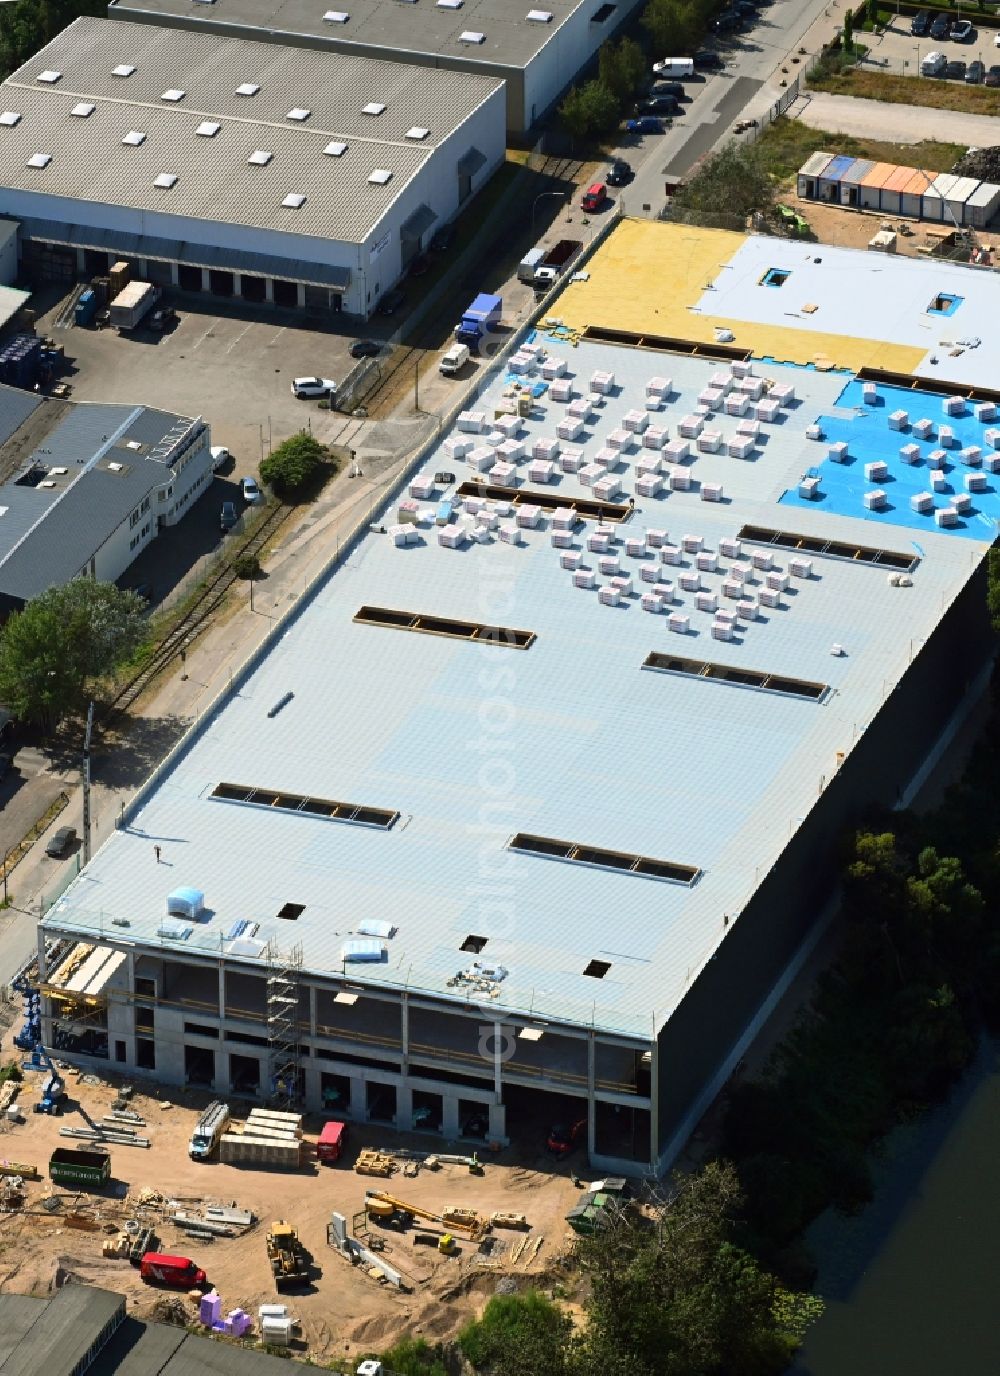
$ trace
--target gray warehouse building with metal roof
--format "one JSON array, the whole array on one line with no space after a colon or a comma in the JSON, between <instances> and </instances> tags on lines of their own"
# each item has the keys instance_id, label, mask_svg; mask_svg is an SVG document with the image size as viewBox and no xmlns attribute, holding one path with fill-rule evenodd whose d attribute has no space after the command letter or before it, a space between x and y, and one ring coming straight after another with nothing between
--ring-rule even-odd
<instances>
[{"instance_id":1,"label":"gray warehouse building with metal roof","mask_svg":"<svg viewBox=\"0 0 1000 1376\"><path fill-rule=\"evenodd\" d=\"M507 122L512 135L527 132L596 55L602 43L614 34L638 7L638 0L542 0L538 9L528 0L352 0L339 0L336 8L327 9L304 0L110 0L108 17L153 23L416 65L439 73L460 72L502 78L506 84Z\"/></svg>"},{"instance_id":2,"label":"gray warehouse building with metal roof","mask_svg":"<svg viewBox=\"0 0 1000 1376\"><path fill-rule=\"evenodd\" d=\"M178 522L211 482L210 428L199 418L188 418L136 405L61 402L0 385L0 465L12 473L0 487L0 615L15 611L47 589L82 575L109 582L117 580L162 529Z\"/></svg>"},{"instance_id":3,"label":"gray warehouse building with metal roof","mask_svg":"<svg viewBox=\"0 0 1000 1376\"><path fill-rule=\"evenodd\" d=\"M0 213L21 222L22 257L31 259L35 245L63 248L71 271L105 272L111 258L129 260L137 277L186 290L367 317L437 228L451 219L505 158L504 85L496 77L441 72L430 83L422 70L401 64L149 26L81 17L2 84L0 96Z\"/></svg>"}]
</instances>

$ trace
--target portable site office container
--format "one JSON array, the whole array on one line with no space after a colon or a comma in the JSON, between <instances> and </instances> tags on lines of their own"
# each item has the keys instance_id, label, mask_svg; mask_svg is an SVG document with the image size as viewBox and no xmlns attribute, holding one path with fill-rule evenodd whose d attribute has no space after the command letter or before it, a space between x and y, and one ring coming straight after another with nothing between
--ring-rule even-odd
<instances>
[{"instance_id":1,"label":"portable site office container","mask_svg":"<svg viewBox=\"0 0 1000 1376\"><path fill-rule=\"evenodd\" d=\"M826 202L839 203L841 191L840 183L845 173L849 171L854 159L845 155L839 155L832 158L817 180L817 198Z\"/></svg>"},{"instance_id":2,"label":"portable site office container","mask_svg":"<svg viewBox=\"0 0 1000 1376\"><path fill-rule=\"evenodd\" d=\"M860 208L872 210L882 210L882 188L896 169L895 165L882 162L875 163L868 174L863 178L859 188L859 204Z\"/></svg>"},{"instance_id":3,"label":"portable site office container","mask_svg":"<svg viewBox=\"0 0 1000 1376\"><path fill-rule=\"evenodd\" d=\"M1000 185L983 182L969 198L966 204L966 223L973 228L981 229L985 227L1000 209Z\"/></svg>"},{"instance_id":4,"label":"portable site office container","mask_svg":"<svg viewBox=\"0 0 1000 1376\"><path fill-rule=\"evenodd\" d=\"M832 160L832 155L818 150L803 164L797 175L797 193L800 197L810 199L818 199L818 181L823 171Z\"/></svg>"},{"instance_id":5,"label":"portable site office container","mask_svg":"<svg viewBox=\"0 0 1000 1376\"><path fill-rule=\"evenodd\" d=\"M880 209L887 215L899 215L901 211L901 194L903 189L912 179L912 169L896 166L882 187Z\"/></svg>"},{"instance_id":6,"label":"portable site office container","mask_svg":"<svg viewBox=\"0 0 1000 1376\"><path fill-rule=\"evenodd\" d=\"M909 182L900 190L900 213L911 218L923 218L924 213L923 204L925 196L933 182L933 176L921 170L914 170Z\"/></svg>"},{"instance_id":7,"label":"portable site office container","mask_svg":"<svg viewBox=\"0 0 1000 1376\"><path fill-rule=\"evenodd\" d=\"M840 179L840 200L842 205L853 208L858 207L860 185L864 178L874 165L871 160L853 159L851 165Z\"/></svg>"}]
</instances>

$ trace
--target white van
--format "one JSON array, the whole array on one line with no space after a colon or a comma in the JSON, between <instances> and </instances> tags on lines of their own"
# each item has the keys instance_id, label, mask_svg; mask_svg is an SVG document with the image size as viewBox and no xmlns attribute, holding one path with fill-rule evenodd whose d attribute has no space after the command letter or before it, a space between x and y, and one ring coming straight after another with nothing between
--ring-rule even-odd
<instances>
[{"instance_id":1,"label":"white van","mask_svg":"<svg viewBox=\"0 0 1000 1376\"><path fill-rule=\"evenodd\" d=\"M689 78L694 75L694 58L682 57L670 57L653 64L653 72L658 77L670 79L680 79Z\"/></svg>"},{"instance_id":2,"label":"white van","mask_svg":"<svg viewBox=\"0 0 1000 1376\"><path fill-rule=\"evenodd\" d=\"M931 51L921 60L921 74L925 76L938 76L948 63L945 55L939 51Z\"/></svg>"},{"instance_id":3,"label":"white van","mask_svg":"<svg viewBox=\"0 0 1000 1376\"><path fill-rule=\"evenodd\" d=\"M545 257L545 251L537 247L529 251L519 263L517 275L520 281L529 285L534 282L536 272Z\"/></svg>"},{"instance_id":4,"label":"white van","mask_svg":"<svg viewBox=\"0 0 1000 1376\"><path fill-rule=\"evenodd\" d=\"M454 343L442 357L439 364L439 370L442 375L452 376L458 373L470 358L470 351L469 346L463 343Z\"/></svg>"}]
</instances>

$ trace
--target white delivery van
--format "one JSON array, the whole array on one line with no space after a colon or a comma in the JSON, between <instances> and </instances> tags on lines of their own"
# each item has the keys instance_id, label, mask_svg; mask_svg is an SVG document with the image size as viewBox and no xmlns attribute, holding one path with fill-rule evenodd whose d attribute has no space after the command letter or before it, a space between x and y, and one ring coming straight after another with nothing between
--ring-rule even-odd
<instances>
[{"instance_id":1,"label":"white delivery van","mask_svg":"<svg viewBox=\"0 0 1000 1376\"><path fill-rule=\"evenodd\" d=\"M925 76L938 76L948 63L945 55L939 51L931 51L921 61L921 74Z\"/></svg>"},{"instance_id":2,"label":"white delivery van","mask_svg":"<svg viewBox=\"0 0 1000 1376\"><path fill-rule=\"evenodd\" d=\"M694 58L682 57L670 57L653 64L653 71L655 75L662 78L675 79L691 78L694 74Z\"/></svg>"},{"instance_id":3,"label":"white delivery van","mask_svg":"<svg viewBox=\"0 0 1000 1376\"><path fill-rule=\"evenodd\" d=\"M537 247L529 251L520 262L518 268L518 278L521 282L531 285L534 281L536 272L545 257L545 251Z\"/></svg>"},{"instance_id":4,"label":"white delivery van","mask_svg":"<svg viewBox=\"0 0 1000 1376\"><path fill-rule=\"evenodd\" d=\"M463 343L454 343L442 357L439 364L439 370L442 375L449 376L456 375L470 358L470 351L469 346Z\"/></svg>"}]
</instances>

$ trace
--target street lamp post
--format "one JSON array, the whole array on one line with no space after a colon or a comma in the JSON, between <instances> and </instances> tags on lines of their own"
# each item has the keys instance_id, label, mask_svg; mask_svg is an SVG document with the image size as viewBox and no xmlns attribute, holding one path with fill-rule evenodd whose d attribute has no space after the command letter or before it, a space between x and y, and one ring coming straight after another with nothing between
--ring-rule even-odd
<instances>
[{"instance_id":1,"label":"street lamp post","mask_svg":"<svg viewBox=\"0 0 1000 1376\"><path fill-rule=\"evenodd\" d=\"M543 199L549 197L554 197L564 200L569 198L570 193L561 191L548 191L540 193L535 198L532 209L531 226L533 239L535 234L536 213L539 202Z\"/></svg>"}]
</instances>

